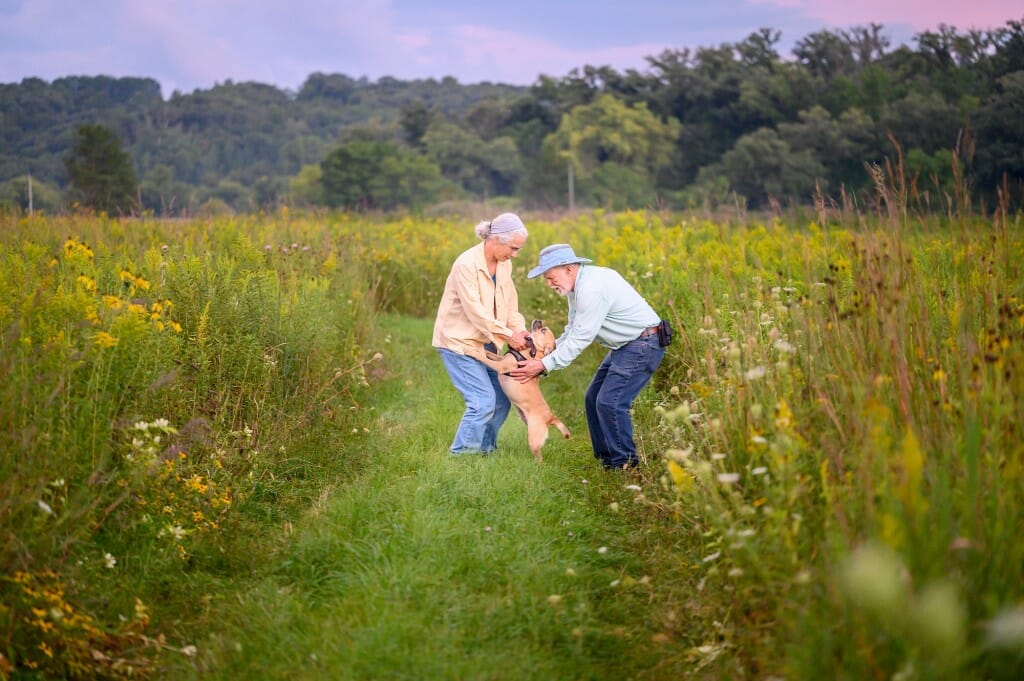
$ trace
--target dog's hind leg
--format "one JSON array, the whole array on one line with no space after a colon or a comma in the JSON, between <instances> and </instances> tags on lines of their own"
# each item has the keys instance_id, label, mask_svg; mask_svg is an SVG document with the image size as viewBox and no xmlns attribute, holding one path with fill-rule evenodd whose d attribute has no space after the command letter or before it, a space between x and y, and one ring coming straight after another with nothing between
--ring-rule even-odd
<instances>
[{"instance_id":1,"label":"dog's hind leg","mask_svg":"<svg viewBox=\"0 0 1024 681\"><path fill-rule=\"evenodd\" d=\"M548 426L545 418L534 415L526 419L528 444L538 463L543 461L541 450L547 438L548 432Z\"/></svg>"}]
</instances>

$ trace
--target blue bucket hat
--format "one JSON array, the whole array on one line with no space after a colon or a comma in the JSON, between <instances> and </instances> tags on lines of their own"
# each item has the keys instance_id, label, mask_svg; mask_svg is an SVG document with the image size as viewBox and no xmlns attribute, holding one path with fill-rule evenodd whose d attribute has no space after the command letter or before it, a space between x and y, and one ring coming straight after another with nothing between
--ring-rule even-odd
<instances>
[{"instance_id":1,"label":"blue bucket hat","mask_svg":"<svg viewBox=\"0 0 1024 681\"><path fill-rule=\"evenodd\" d=\"M540 252L538 266L531 269L527 275L527 278L534 278L543 274L551 268L563 265L581 263L591 263L592 260L576 256L572 248L569 244L555 244L545 248Z\"/></svg>"}]
</instances>

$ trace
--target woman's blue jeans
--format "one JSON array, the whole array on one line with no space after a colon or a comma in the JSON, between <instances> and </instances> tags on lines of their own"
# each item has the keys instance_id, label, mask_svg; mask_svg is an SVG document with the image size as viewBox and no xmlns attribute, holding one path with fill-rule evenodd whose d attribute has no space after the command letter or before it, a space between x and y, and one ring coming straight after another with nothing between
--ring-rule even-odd
<instances>
[{"instance_id":1,"label":"woman's blue jeans","mask_svg":"<svg viewBox=\"0 0 1024 681\"><path fill-rule=\"evenodd\" d=\"M586 393L585 402L586 416L594 454L602 463L605 468L621 468L625 465L636 465L638 461L630 412L634 399L648 382L664 357L665 351L659 344L657 335L635 339L618 349L609 352L597 370Z\"/></svg>"},{"instance_id":2,"label":"woman's blue jeans","mask_svg":"<svg viewBox=\"0 0 1024 681\"><path fill-rule=\"evenodd\" d=\"M464 398L465 410L450 447L451 454L487 453L497 450L497 435L510 410L511 404L499 386L497 373L474 358L439 347L438 351L453 384Z\"/></svg>"}]
</instances>

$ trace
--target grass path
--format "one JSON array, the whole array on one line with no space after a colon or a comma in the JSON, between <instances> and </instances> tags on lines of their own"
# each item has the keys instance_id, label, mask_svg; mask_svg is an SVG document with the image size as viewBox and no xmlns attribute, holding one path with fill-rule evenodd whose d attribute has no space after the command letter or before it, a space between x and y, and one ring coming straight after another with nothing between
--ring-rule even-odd
<instances>
[{"instance_id":1,"label":"grass path","mask_svg":"<svg viewBox=\"0 0 1024 681\"><path fill-rule=\"evenodd\" d=\"M514 416L505 424L496 456L451 458L446 450L462 406L429 342L430 321L393 316L382 321L390 341L384 349L390 375L374 393L369 431L359 441L365 463L356 479L331 486L267 556L253 556L254 576L231 598L223 599L211 616L199 653L181 673L209 678L350 679L677 679L686 668L684 652L690 645L682 624L691 596L678 548L655 530L637 525L630 477L602 471L590 454L581 402L589 372L577 367L548 378L544 389L549 401L574 432L573 440L548 439L545 464L536 465L525 443L525 428Z\"/></svg>"}]
</instances>

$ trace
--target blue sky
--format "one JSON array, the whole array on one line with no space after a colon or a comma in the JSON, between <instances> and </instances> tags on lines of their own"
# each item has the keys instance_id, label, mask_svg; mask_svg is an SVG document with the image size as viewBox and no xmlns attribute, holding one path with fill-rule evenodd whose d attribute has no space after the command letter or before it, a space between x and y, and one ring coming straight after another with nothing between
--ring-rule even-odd
<instances>
[{"instance_id":1,"label":"blue sky","mask_svg":"<svg viewBox=\"0 0 1024 681\"><path fill-rule=\"evenodd\" d=\"M257 81L295 90L315 71L375 79L388 75L401 79L454 77L464 84L484 81L529 85L542 75L560 77L583 65L645 70L647 58L668 49L694 48L738 42L764 26L783 32L779 50L785 57L795 41L815 31L881 23L893 44L910 43L914 34L946 24L960 30L1000 28L1009 20L1024 20L1024 0L592 0L513 0L506 2L447 0L0 0L0 82L9 83L33 76L49 80L68 75L147 76L160 81L165 97L175 90L189 92L227 81Z\"/></svg>"}]
</instances>

